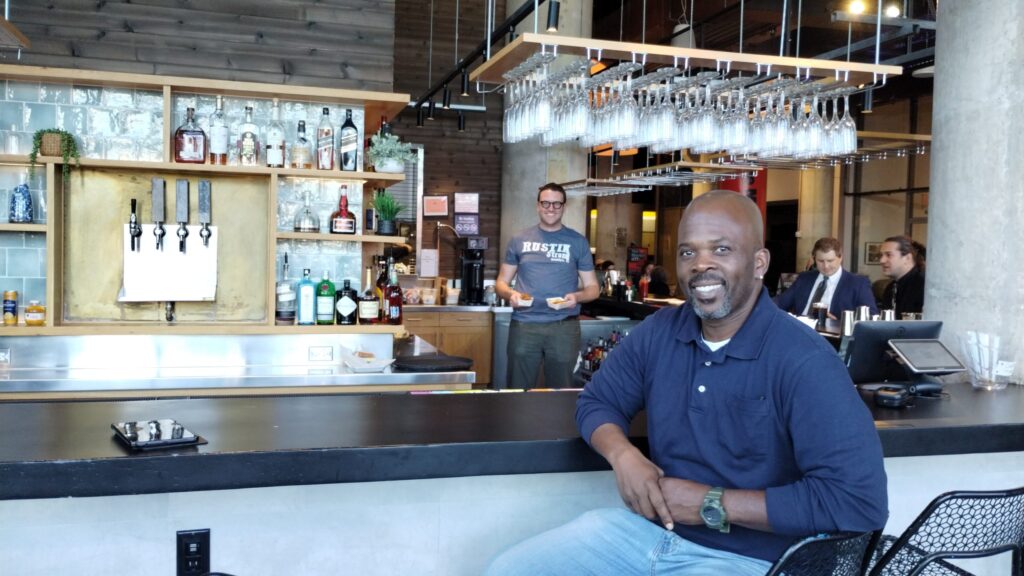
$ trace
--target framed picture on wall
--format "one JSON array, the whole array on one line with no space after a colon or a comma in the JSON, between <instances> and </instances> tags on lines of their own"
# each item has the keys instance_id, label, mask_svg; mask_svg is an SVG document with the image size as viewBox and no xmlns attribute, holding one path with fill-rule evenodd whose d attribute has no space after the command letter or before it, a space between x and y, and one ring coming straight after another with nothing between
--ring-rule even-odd
<instances>
[{"instance_id":1,"label":"framed picture on wall","mask_svg":"<svg viewBox=\"0 0 1024 576\"><path fill-rule=\"evenodd\" d=\"M436 196L423 196L423 216L428 217L444 217L448 216L448 196L438 195Z\"/></svg>"},{"instance_id":2,"label":"framed picture on wall","mask_svg":"<svg viewBox=\"0 0 1024 576\"><path fill-rule=\"evenodd\" d=\"M882 242L865 242L865 264L872 265L880 265L881 257L881 250Z\"/></svg>"}]
</instances>

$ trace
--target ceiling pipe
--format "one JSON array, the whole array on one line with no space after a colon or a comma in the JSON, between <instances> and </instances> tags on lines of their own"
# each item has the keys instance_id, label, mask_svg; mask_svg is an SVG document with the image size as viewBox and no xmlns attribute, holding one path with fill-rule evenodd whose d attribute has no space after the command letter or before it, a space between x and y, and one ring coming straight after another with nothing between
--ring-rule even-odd
<instances>
[{"instance_id":1,"label":"ceiling pipe","mask_svg":"<svg viewBox=\"0 0 1024 576\"><path fill-rule=\"evenodd\" d=\"M490 48L490 43L488 39L484 39L474 50L458 61L454 68L446 75L430 87L427 91L417 98L414 107L420 108L448 83L474 62ZM488 30L488 38L501 38L534 11L534 6L532 2L525 3L503 22L492 30ZM539 0L538 5L544 2L546 0Z\"/></svg>"}]
</instances>

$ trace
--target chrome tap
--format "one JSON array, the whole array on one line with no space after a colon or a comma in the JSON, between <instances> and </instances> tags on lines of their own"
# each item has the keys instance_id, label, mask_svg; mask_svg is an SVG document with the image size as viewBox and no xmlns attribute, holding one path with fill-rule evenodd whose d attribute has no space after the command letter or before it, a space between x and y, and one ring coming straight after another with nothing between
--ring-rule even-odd
<instances>
[{"instance_id":1,"label":"chrome tap","mask_svg":"<svg viewBox=\"0 0 1024 576\"><path fill-rule=\"evenodd\" d=\"M142 234L141 226L138 221L136 210L137 204L137 200L133 197L130 202L131 208L131 212L129 226L129 230L131 251L141 251L141 243L140 238Z\"/></svg>"}]
</instances>

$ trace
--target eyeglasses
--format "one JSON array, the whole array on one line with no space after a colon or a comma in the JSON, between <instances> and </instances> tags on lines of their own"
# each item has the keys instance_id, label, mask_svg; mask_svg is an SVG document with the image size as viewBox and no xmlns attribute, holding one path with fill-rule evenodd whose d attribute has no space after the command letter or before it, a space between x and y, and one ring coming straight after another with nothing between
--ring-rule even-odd
<instances>
[{"instance_id":1,"label":"eyeglasses","mask_svg":"<svg viewBox=\"0 0 1024 576\"><path fill-rule=\"evenodd\" d=\"M544 209L548 209L553 208L557 210L561 209L565 203L560 201L539 201L539 203Z\"/></svg>"}]
</instances>

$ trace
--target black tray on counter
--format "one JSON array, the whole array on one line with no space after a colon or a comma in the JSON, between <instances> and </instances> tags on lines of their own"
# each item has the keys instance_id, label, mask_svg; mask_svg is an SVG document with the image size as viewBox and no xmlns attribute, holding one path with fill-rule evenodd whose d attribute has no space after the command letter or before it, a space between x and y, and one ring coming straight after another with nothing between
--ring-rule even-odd
<instances>
[{"instance_id":1,"label":"black tray on counter","mask_svg":"<svg viewBox=\"0 0 1024 576\"><path fill-rule=\"evenodd\" d=\"M208 442L203 438L186 429L174 419L155 419L147 420L112 423L111 427L115 432L115 437L132 450L154 450L206 444Z\"/></svg>"}]
</instances>

